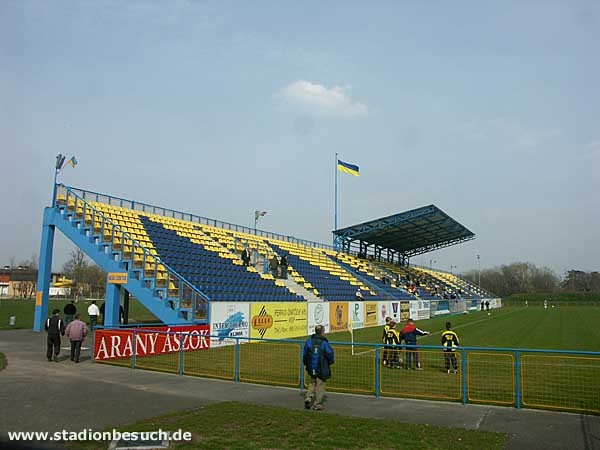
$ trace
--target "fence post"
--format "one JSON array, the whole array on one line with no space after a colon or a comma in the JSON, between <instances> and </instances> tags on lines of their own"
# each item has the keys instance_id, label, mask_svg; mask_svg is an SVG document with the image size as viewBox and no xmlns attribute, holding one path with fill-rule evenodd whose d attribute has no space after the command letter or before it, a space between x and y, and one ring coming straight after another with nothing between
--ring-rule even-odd
<instances>
[{"instance_id":1,"label":"fence post","mask_svg":"<svg viewBox=\"0 0 600 450\"><path fill-rule=\"evenodd\" d=\"M239 381L239 365L240 345L240 341L239 337L236 337L235 352L235 374L234 379L235 377L235 382L238 383Z\"/></svg>"},{"instance_id":2,"label":"fence post","mask_svg":"<svg viewBox=\"0 0 600 450\"><path fill-rule=\"evenodd\" d=\"M515 355L515 376L516 398L516 408L519 409L521 408L521 395L522 397L521 388L521 371L520 356L520 352L516 350Z\"/></svg>"},{"instance_id":3,"label":"fence post","mask_svg":"<svg viewBox=\"0 0 600 450\"><path fill-rule=\"evenodd\" d=\"M179 375L182 376L183 374L183 362L184 364L183 355L184 355L183 350L183 337L182 333L179 333L179 343L180 347L179 354Z\"/></svg>"},{"instance_id":4,"label":"fence post","mask_svg":"<svg viewBox=\"0 0 600 450\"><path fill-rule=\"evenodd\" d=\"M464 348L461 348L461 361L462 391L462 404L468 404L467 387L467 373L468 367L467 363L466 352Z\"/></svg>"},{"instance_id":5,"label":"fence post","mask_svg":"<svg viewBox=\"0 0 600 450\"><path fill-rule=\"evenodd\" d=\"M305 383L304 362L303 364L304 358L304 347L302 344L300 347L300 362L299 366L300 374L300 389L301 391L304 387Z\"/></svg>"},{"instance_id":6,"label":"fence post","mask_svg":"<svg viewBox=\"0 0 600 450\"><path fill-rule=\"evenodd\" d=\"M380 392L380 346L376 344L375 355L375 394L376 398L379 398Z\"/></svg>"},{"instance_id":7,"label":"fence post","mask_svg":"<svg viewBox=\"0 0 600 450\"><path fill-rule=\"evenodd\" d=\"M135 370L136 358L137 343L136 338L136 328L134 328L133 331L132 353L131 358L131 368Z\"/></svg>"}]
</instances>

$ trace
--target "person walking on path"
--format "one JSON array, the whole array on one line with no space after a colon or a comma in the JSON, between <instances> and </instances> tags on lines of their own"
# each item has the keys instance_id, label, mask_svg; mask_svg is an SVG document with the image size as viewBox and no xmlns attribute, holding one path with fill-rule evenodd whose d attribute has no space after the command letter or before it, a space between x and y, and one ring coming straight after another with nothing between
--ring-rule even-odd
<instances>
[{"instance_id":1,"label":"person walking on path","mask_svg":"<svg viewBox=\"0 0 600 450\"><path fill-rule=\"evenodd\" d=\"M446 322L445 326L447 330L443 332L441 336L441 344L444 348L445 368L447 373L451 373L451 369L453 373L458 373L458 366L456 356L456 349L460 344L458 335L453 331L451 329L451 322Z\"/></svg>"},{"instance_id":2,"label":"person walking on path","mask_svg":"<svg viewBox=\"0 0 600 450\"><path fill-rule=\"evenodd\" d=\"M325 327L318 324L315 328L315 333L305 342L303 357L303 362L310 379L309 387L304 399L304 404L306 409L320 410L323 409L322 401L325 391L326 382L331 376L330 365L334 364L334 352L327 339L324 335Z\"/></svg>"},{"instance_id":3,"label":"person walking on path","mask_svg":"<svg viewBox=\"0 0 600 450\"><path fill-rule=\"evenodd\" d=\"M70 301L70 302L66 304L63 310L64 316L65 325L68 326L69 323L73 321L74 315L76 314L77 310L74 299Z\"/></svg>"},{"instance_id":4,"label":"person walking on path","mask_svg":"<svg viewBox=\"0 0 600 450\"><path fill-rule=\"evenodd\" d=\"M100 311L97 305L95 299L90 306L88 308L88 313L90 321L90 329L93 333L94 329L98 322L98 318L100 314Z\"/></svg>"},{"instance_id":5,"label":"person walking on path","mask_svg":"<svg viewBox=\"0 0 600 450\"><path fill-rule=\"evenodd\" d=\"M47 360L58 362L58 356L60 352L61 342L60 335L64 336L65 332L65 328L64 323L60 317L60 313L59 309L54 309L51 317L46 320L45 329L47 332Z\"/></svg>"},{"instance_id":6,"label":"person walking on path","mask_svg":"<svg viewBox=\"0 0 600 450\"><path fill-rule=\"evenodd\" d=\"M81 314L75 314L75 320L66 327L65 334L70 340L71 345L70 356L71 361L78 363L80 362L80 355L82 343L86 336L87 336L88 330L87 326L84 322L80 320Z\"/></svg>"}]
</instances>

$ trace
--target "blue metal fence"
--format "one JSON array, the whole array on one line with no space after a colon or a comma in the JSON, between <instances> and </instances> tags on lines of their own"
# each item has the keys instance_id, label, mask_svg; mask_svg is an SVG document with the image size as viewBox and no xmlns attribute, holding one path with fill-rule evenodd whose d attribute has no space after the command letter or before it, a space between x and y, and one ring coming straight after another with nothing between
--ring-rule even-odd
<instances>
[{"instance_id":1,"label":"blue metal fence","mask_svg":"<svg viewBox=\"0 0 600 450\"><path fill-rule=\"evenodd\" d=\"M333 375L327 384L328 390L379 396L431 399L470 403L477 403L595 413L600 413L600 352L501 348L460 347L456 353L456 371L440 346L406 346L389 350L379 344L364 343L330 342L336 354L336 361L332 369ZM219 378L234 381L304 388L304 370L302 364L303 340L236 337L220 341L218 336L204 336L211 348L191 349L182 344L176 350L162 354L141 354L138 342L143 334L151 334L183 343L186 332L159 332L148 329L107 329L97 328L96 332L129 334L133 344L131 354L101 361L94 353L96 361L128 366L132 368L163 371L185 375ZM391 352L398 365L383 365L383 359L392 359ZM419 361L408 367L410 359Z\"/></svg>"}]
</instances>

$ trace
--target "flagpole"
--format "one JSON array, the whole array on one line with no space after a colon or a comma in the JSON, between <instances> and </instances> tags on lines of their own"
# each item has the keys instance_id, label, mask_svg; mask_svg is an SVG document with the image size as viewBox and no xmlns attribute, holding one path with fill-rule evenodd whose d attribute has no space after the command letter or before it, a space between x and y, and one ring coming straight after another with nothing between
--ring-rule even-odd
<instances>
[{"instance_id":1,"label":"flagpole","mask_svg":"<svg viewBox=\"0 0 600 450\"><path fill-rule=\"evenodd\" d=\"M338 167L337 169L338 161L338 154L336 151L335 156L335 161L334 165L335 175L334 206L335 204L334 215L334 231L337 230L337 226L338 206Z\"/></svg>"}]
</instances>

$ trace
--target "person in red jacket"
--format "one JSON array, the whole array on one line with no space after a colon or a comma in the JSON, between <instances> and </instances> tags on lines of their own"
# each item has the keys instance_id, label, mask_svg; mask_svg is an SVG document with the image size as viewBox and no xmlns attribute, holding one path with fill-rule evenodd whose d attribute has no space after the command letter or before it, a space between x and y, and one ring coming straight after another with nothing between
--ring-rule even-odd
<instances>
[{"instance_id":1,"label":"person in red jacket","mask_svg":"<svg viewBox=\"0 0 600 450\"><path fill-rule=\"evenodd\" d=\"M417 346L417 336L429 335L429 332L421 330L414 325L413 319L408 319L407 324L401 331L401 336L407 345L406 352L406 363L405 368L410 369L412 365L413 359L415 364L414 370L422 370L419 360L419 354Z\"/></svg>"}]
</instances>

